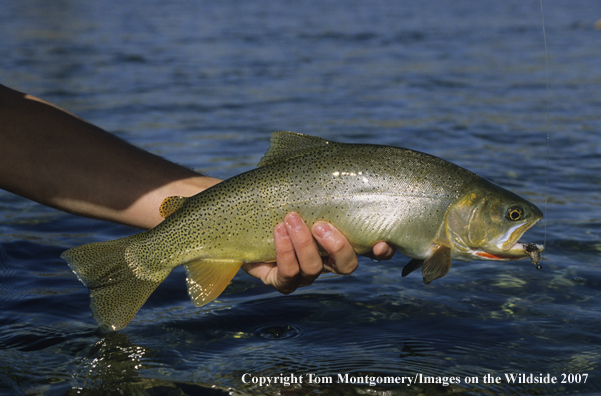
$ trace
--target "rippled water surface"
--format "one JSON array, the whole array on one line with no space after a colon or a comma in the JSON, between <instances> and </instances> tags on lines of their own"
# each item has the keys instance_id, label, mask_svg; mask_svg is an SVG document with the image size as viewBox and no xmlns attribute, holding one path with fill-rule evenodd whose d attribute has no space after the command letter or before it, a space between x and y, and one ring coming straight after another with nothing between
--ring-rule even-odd
<instances>
[{"instance_id":1,"label":"rippled water surface","mask_svg":"<svg viewBox=\"0 0 601 396\"><path fill-rule=\"evenodd\" d=\"M291 130L344 142L389 144L424 151L462 165L545 208L546 221L528 232L528 240L542 243L546 235L546 253L541 272L526 261L497 264L489 262L455 263L448 276L425 286L418 275L401 278L401 269L408 259L397 253L392 260L377 263L361 258L359 269L351 276L322 276L315 284L284 297L241 271L218 301L198 309L188 301L183 272L177 269L159 288L129 326L117 334L99 335L89 309L87 291L58 255L75 245L129 235L137 230L64 214L0 190L0 393L53 395L156 394L182 395L259 394L444 394L539 395L599 394L601 390L601 136L601 31L594 28L601 15L601 3L595 0L543 2L548 50L548 94L539 1L474 2L232 1L21 1L5 0L0 13L0 83L43 98L135 144L184 165L222 179L255 167L268 145L270 131ZM458 377L460 383L397 385L336 382L338 373L354 378L396 376ZM242 381L257 377L303 376L303 384L261 386ZM507 383L505 374L554 375L557 384ZM499 383L484 384L486 374L504 379ZM326 380L307 383L311 373Z\"/></svg>"}]
</instances>

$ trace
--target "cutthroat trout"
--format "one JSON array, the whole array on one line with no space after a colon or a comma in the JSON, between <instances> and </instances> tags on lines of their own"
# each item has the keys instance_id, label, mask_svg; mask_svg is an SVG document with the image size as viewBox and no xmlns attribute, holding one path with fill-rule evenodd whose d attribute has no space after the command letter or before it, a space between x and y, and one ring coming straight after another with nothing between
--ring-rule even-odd
<instances>
[{"instance_id":1,"label":"cutthroat trout","mask_svg":"<svg viewBox=\"0 0 601 396\"><path fill-rule=\"evenodd\" d=\"M342 144L315 137L287 132L274 132L271 137L271 146L256 168L226 180L190 198L172 197L165 199L160 209L164 221L151 230L113 241L94 243L73 248L62 254L80 280L89 288L93 315L103 333L124 328L159 284L180 264L186 267L188 292L194 304L200 306L212 301L224 290L243 263L275 261L273 229L291 211L298 212L309 226L320 219L328 221L344 234L358 254L367 254L378 241L386 241L412 260L403 269L402 276L422 267L423 282L428 283L447 274L453 259L465 261L480 260L508 261L529 258L534 250L542 251L542 246L517 242L523 233L540 220L543 214L535 205L463 168L433 156L408 149L376 145Z\"/></svg>"}]
</instances>

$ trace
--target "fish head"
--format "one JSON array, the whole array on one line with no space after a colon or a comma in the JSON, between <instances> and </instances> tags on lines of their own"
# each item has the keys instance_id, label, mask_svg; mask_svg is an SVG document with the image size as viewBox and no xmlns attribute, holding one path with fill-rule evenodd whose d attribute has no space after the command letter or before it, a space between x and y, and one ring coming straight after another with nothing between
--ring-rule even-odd
<instances>
[{"instance_id":1,"label":"fish head","mask_svg":"<svg viewBox=\"0 0 601 396\"><path fill-rule=\"evenodd\" d=\"M524 233L543 218L543 213L538 207L517 195L485 180L480 180L467 187L462 194L449 208L446 219L446 235L453 248L453 258L465 261L478 260L492 260L501 261L518 260L531 257L529 251L534 247L541 253L543 246L525 243L518 241Z\"/></svg>"}]
</instances>

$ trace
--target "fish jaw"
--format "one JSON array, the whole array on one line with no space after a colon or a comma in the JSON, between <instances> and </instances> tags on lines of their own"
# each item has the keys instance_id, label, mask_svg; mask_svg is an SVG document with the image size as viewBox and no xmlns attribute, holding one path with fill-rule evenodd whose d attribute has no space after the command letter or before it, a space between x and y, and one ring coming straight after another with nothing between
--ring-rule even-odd
<instances>
[{"instance_id":1,"label":"fish jaw","mask_svg":"<svg viewBox=\"0 0 601 396\"><path fill-rule=\"evenodd\" d=\"M515 225L508 230L505 234L498 238L497 242L495 244L498 249L504 252L513 249L520 237L533 226L537 222L526 222L524 223Z\"/></svg>"},{"instance_id":2,"label":"fish jaw","mask_svg":"<svg viewBox=\"0 0 601 396\"><path fill-rule=\"evenodd\" d=\"M475 249L471 251L479 260L508 261L531 258L530 249L535 248L540 254L544 249L545 246L531 243L519 242L519 238L539 221L539 220L518 224L508 230L504 235L500 236L490 249Z\"/></svg>"},{"instance_id":3,"label":"fish jaw","mask_svg":"<svg viewBox=\"0 0 601 396\"><path fill-rule=\"evenodd\" d=\"M544 251L544 246L537 244L532 244L521 242L516 242L513 246L505 251L499 253L497 252L492 253L484 250L470 250L469 253L474 256L474 259L484 260L501 261L509 261L520 260L524 259L531 258L531 256L528 252L527 247L534 245L540 254L540 252Z\"/></svg>"},{"instance_id":4,"label":"fish jaw","mask_svg":"<svg viewBox=\"0 0 601 396\"><path fill-rule=\"evenodd\" d=\"M533 257L530 252L533 248L540 253L544 250L544 245L517 241L521 236L538 222L538 220L534 222L528 222L514 227L498 239L497 243L493 244L493 248L488 250L484 249L478 249L470 250L470 253L474 255L476 259L482 260L503 261L512 261L525 259Z\"/></svg>"}]
</instances>

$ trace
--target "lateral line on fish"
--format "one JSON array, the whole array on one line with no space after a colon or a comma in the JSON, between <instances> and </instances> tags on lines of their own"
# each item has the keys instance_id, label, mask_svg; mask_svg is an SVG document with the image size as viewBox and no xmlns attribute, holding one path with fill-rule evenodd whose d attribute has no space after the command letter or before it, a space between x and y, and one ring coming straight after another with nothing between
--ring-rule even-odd
<instances>
[{"instance_id":1,"label":"lateral line on fish","mask_svg":"<svg viewBox=\"0 0 601 396\"><path fill-rule=\"evenodd\" d=\"M375 195L371 192L366 192L360 195L369 195L371 196L370 200L365 200L372 203L374 202L374 197L379 199L384 200L384 197L397 197L401 198L412 197L417 197L427 199L433 199L431 200L439 199L444 196L439 197L437 196L432 196L413 194L391 194L379 193ZM296 200L291 203L287 203L276 205L267 205L261 210L255 212L253 211L249 212L244 215L240 216L241 219L251 217L257 213L267 211L271 209L297 205L298 204L304 204L312 201L315 199L307 199L303 200ZM359 194L348 194L344 195L329 195L328 198L337 199L342 200L350 198L357 198ZM218 219L223 216L216 216L213 218Z\"/></svg>"}]
</instances>

